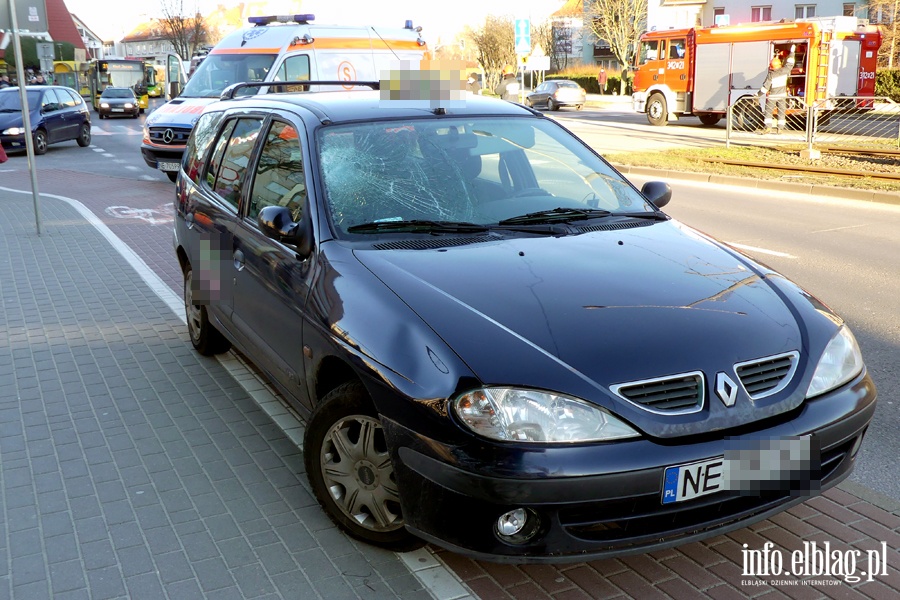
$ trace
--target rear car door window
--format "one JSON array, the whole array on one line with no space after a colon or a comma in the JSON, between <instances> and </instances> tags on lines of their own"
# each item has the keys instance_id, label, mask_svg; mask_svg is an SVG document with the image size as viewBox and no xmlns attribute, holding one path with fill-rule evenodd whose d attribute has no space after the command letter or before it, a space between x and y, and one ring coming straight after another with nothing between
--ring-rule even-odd
<instances>
[{"instance_id":1,"label":"rear car door window","mask_svg":"<svg viewBox=\"0 0 900 600\"><path fill-rule=\"evenodd\" d=\"M299 221L306 197L306 181L300 140L297 130L294 126L282 121L273 121L265 140L257 166L249 203L247 216L255 222L260 210L265 207L274 205L287 207L291 212L293 222Z\"/></svg>"},{"instance_id":2,"label":"rear car door window","mask_svg":"<svg viewBox=\"0 0 900 600\"><path fill-rule=\"evenodd\" d=\"M200 183L200 174L202 170L203 160L206 155L209 146L213 140L224 113L220 112L203 113L194 128L193 134L190 138L184 154L183 163L183 168L188 177L196 183Z\"/></svg>"},{"instance_id":3,"label":"rear car door window","mask_svg":"<svg viewBox=\"0 0 900 600\"><path fill-rule=\"evenodd\" d=\"M256 118L243 118L237 120L225 147L216 177L213 189L225 202L233 206L237 207L241 194L242 187L251 153L262 125L262 119Z\"/></svg>"},{"instance_id":4,"label":"rear car door window","mask_svg":"<svg viewBox=\"0 0 900 600\"><path fill-rule=\"evenodd\" d=\"M49 89L44 92L42 99L41 110L46 113L56 111L60 109L60 102L54 89Z\"/></svg>"}]
</instances>

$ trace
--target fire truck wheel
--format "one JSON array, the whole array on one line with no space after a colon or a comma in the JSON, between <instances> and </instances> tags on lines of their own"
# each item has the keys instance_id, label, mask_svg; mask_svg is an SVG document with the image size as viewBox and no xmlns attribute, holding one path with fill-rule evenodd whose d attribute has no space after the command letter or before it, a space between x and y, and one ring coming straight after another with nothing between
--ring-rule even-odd
<instances>
[{"instance_id":1,"label":"fire truck wheel","mask_svg":"<svg viewBox=\"0 0 900 600\"><path fill-rule=\"evenodd\" d=\"M699 119L703 125L708 126L714 126L720 121L721 117L720 115L712 113L703 113L698 115Z\"/></svg>"},{"instance_id":2,"label":"fire truck wheel","mask_svg":"<svg viewBox=\"0 0 900 600\"><path fill-rule=\"evenodd\" d=\"M653 126L665 126L668 122L668 117L666 100L663 95L658 93L650 96L646 108L648 120Z\"/></svg>"}]
</instances>

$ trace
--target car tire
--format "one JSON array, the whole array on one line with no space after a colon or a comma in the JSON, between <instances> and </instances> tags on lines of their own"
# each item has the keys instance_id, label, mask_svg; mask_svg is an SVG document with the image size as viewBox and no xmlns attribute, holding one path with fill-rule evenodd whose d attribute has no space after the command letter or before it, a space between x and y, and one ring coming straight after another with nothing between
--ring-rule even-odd
<instances>
[{"instance_id":1,"label":"car tire","mask_svg":"<svg viewBox=\"0 0 900 600\"><path fill-rule=\"evenodd\" d=\"M559 105L551 98L549 98L547 102L547 106L549 111L555 111L559 110Z\"/></svg>"},{"instance_id":2,"label":"car tire","mask_svg":"<svg viewBox=\"0 0 900 600\"><path fill-rule=\"evenodd\" d=\"M193 304L192 279L192 268L189 263L184 272L184 298L189 337L197 352L205 356L211 356L222 353L230 349L231 343L209 322L207 310L205 305Z\"/></svg>"},{"instance_id":3,"label":"car tire","mask_svg":"<svg viewBox=\"0 0 900 600\"><path fill-rule=\"evenodd\" d=\"M48 140L46 132L42 129L37 129L33 135L34 147L34 151L35 155L42 155L46 153L48 148Z\"/></svg>"},{"instance_id":4,"label":"car tire","mask_svg":"<svg viewBox=\"0 0 900 600\"><path fill-rule=\"evenodd\" d=\"M583 104L579 104L575 106L577 111L581 111L583 109L584 105Z\"/></svg>"},{"instance_id":5,"label":"car tire","mask_svg":"<svg viewBox=\"0 0 900 600\"><path fill-rule=\"evenodd\" d=\"M88 147L91 142L91 127L89 123L82 123L79 135L76 139L77 144L81 147Z\"/></svg>"},{"instance_id":6,"label":"car tire","mask_svg":"<svg viewBox=\"0 0 900 600\"><path fill-rule=\"evenodd\" d=\"M697 116L703 125L708 127L715 126L721 119L721 115L714 113L702 113Z\"/></svg>"},{"instance_id":7,"label":"car tire","mask_svg":"<svg viewBox=\"0 0 900 600\"><path fill-rule=\"evenodd\" d=\"M169 180L173 183L177 182L177 177L178 173L176 172L171 171L167 171L165 172Z\"/></svg>"},{"instance_id":8,"label":"car tire","mask_svg":"<svg viewBox=\"0 0 900 600\"><path fill-rule=\"evenodd\" d=\"M382 427L368 394L361 383L353 381L341 385L328 393L314 411L306 428L304 439L304 456L306 471L315 496L333 522L350 535L371 544L395 551L409 551L422 547L424 542L406 531L400 508L399 493Z\"/></svg>"},{"instance_id":9,"label":"car tire","mask_svg":"<svg viewBox=\"0 0 900 600\"><path fill-rule=\"evenodd\" d=\"M651 95L647 103L646 112L648 120L653 126L665 126L668 122L667 104L665 98L662 94L656 93Z\"/></svg>"}]
</instances>

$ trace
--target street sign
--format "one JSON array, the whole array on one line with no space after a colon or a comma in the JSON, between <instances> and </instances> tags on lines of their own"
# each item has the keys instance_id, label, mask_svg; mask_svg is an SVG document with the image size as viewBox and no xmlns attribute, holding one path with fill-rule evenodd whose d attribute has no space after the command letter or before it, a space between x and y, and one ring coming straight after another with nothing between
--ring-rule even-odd
<instances>
[{"instance_id":1,"label":"street sign","mask_svg":"<svg viewBox=\"0 0 900 600\"><path fill-rule=\"evenodd\" d=\"M40 62L40 69L44 72L52 72L54 69L53 65L54 55L54 45L51 43L36 43L36 52Z\"/></svg>"},{"instance_id":2,"label":"street sign","mask_svg":"<svg viewBox=\"0 0 900 600\"><path fill-rule=\"evenodd\" d=\"M515 19L515 50L517 54L529 54L531 51L530 19Z\"/></svg>"},{"instance_id":3,"label":"street sign","mask_svg":"<svg viewBox=\"0 0 900 600\"><path fill-rule=\"evenodd\" d=\"M532 71L542 71L550 69L550 56L530 56L525 63L525 70Z\"/></svg>"},{"instance_id":4,"label":"street sign","mask_svg":"<svg viewBox=\"0 0 900 600\"><path fill-rule=\"evenodd\" d=\"M49 30L47 20L47 12L44 0L15 0L16 16L17 24L19 31L40 32L46 32ZM12 30L10 19L10 0L0 0L0 30Z\"/></svg>"}]
</instances>

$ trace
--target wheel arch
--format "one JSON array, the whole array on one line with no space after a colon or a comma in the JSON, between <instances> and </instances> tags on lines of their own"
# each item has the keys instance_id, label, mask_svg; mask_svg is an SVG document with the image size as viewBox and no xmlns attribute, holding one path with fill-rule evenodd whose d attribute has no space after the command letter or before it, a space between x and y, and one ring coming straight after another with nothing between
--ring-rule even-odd
<instances>
[{"instance_id":1,"label":"wheel arch","mask_svg":"<svg viewBox=\"0 0 900 600\"><path fill-rule=\"evenodd\" d=\"M677 96L667 85L661 84L650 86L645 92L646 96L644 111L646 113L650 98L654 94L662 94L669 108L671 113L673 110L676 105Z\"/></svg>"}]
</instances>

